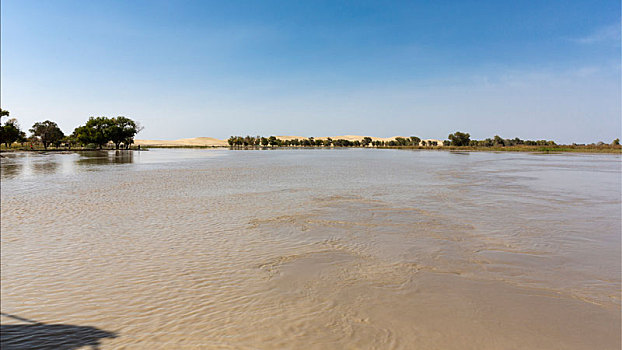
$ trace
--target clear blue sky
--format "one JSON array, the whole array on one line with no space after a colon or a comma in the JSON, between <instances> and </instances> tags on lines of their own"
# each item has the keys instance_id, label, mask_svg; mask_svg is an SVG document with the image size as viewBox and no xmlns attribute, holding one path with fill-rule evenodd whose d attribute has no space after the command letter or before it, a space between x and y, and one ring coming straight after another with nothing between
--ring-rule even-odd
<instances>
[{"instance_id":1,"label":"clear blue sky","mask_svg":"<svg viewBox=\"0 0 622 350\"><path fill-rule=\"evenodd\" d=\"M202 136L225 137L240 134L323 136L353 134L378 136L415 135L426 138L443 138L457 130L470 132L475 139L493 136L554 139L559 142L610 142L621 134L621 108L620 1L293 1L63 1L1 0L1 104L26 127L45 119L55 120L67 134L90 116L129 116L146 126L138 138L171 139Z\"/></svg>"}]
</instances>

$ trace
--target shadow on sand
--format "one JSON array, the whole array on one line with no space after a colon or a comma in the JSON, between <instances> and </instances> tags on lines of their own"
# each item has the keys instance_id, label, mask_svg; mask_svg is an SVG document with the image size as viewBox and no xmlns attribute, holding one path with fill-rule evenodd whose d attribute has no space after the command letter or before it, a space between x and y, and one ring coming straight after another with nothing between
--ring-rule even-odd
<instances>
[{"instance_id":1,"label":"shadow on sand","mask_svg":"<svg viewBox=\"0 0 622 350\"><path fill-rule=\"evenodd\" d=\"M0 325L0 348L3 350L31 349L50 350L54 349L61 350L67 350L76 349L89 346L93 349L98 349L100 344L100 340L104 338L117 338L117 333L105 331L94 327L59 324L46 324L11 315L4 313L0 313L0 315L28 323L26 324L4 324Z\"/></svg>"}]
</instances>

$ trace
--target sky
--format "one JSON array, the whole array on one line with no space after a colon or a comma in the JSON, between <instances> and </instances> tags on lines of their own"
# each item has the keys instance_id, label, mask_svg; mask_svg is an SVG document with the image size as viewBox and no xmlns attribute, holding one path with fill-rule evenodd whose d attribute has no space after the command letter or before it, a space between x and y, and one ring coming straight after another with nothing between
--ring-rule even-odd
<instances>
[{"instance_id":1,"label":"sky","mask_svg":"<svg viewBox=\"0 0 622 350\"><path fill-rule=\"evenodd\" d=\"M621 12L619 0L585 1L364 1L235 1L135 0L129 1L1 0L1 75L0 104L27 129L36 121L53 120L68 134L92 116L127 116L145 126L138 139L173 139L207 136L225 139L232 135L270 135L331 136L349 134L389 137L397 135L444 139L455 131L469 132L475 140L498 135L506 138L551 139L561 143L609 142L621 136Z\"/></svg>"}]
</instances>

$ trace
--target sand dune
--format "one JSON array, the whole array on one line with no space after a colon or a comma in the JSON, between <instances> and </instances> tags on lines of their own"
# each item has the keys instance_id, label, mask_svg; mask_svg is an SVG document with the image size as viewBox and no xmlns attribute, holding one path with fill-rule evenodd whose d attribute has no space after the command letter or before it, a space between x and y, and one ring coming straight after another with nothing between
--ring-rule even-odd
<instances>
[{"instance_id":1,"label":"sand dune","mask_svg":"<svg viewBox=\"0 0 622 350\"><path fill-rule=\"evenodd\" d=\"M195 138L190 138L174 140L135 140L135 145L148 146L168 146L172 147L179 146L192 146L215 147L224 147L228 146L227 141L209 137L197 137Z\"/></svg>"},{"instance_id":2,"label":"sand dune","mask_svg":"<svg viewBox=\"0 0 622 350\"><path fill-rule=\"evenodd\" d=\"M299 136L275 136L277 139L282 140L291 140L295 139L302 140L306 139L309 137Z\"/></svg>"}]
</instances>

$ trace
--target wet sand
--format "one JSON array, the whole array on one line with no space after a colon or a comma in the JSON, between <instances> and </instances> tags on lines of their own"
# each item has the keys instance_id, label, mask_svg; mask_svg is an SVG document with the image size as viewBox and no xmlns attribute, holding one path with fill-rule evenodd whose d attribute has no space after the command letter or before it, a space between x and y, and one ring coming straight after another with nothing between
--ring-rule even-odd
<instances>
[{"instance_id":1,"label":"wet sand","mask_svg":"<svg viewBox=\"0 0 622 350\"><path fill-rule=\"evenodd\" d=\"M262 152L217 150L154 150L140 154L46 155L14 155L2 161L1 312L42 323L38 326L2 315L2 327L21 324L20 328L3 328L3 347L28 348L34 334L52 343L60 341L52 325L71 325L61 329L84 336L90 343L99 342L102 349L132 348L283 349L620 349L620 156L611 155L455 154L448 152L381 150L283 150Z\"/></svg>"}]
</instances>

